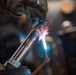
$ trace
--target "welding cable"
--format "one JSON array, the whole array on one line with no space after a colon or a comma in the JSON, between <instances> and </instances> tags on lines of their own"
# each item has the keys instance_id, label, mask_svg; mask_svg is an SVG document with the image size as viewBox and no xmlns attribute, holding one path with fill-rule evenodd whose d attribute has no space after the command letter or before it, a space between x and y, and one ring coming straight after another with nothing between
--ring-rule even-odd
<instances>
[{"instance_id":1,"label":"welding cable","mask_svg":"<svg viewBox=\"0 0 76 75\"><path fill-rule=\"evenodd\" d=\"M50 58L46 52L46 58L42 64L31 74L33 75L37 75L43 68L50 60Z\"/></svg>"}]
</instances>

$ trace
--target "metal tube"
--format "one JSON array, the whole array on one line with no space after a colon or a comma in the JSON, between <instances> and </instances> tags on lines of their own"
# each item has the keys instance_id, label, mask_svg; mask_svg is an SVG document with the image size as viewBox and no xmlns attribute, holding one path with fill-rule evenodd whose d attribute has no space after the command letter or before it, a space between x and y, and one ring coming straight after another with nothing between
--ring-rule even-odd
<instances>
[{"instance_id":1,"label":"metal tube","mask_svg":"<svg viewBox=\"0 0 76 75\"><path fill-rule=\"evenodd\" d=\"M35 45L38 40L39 36L40 35L38 35L40 31L36 30L37 29L32 29L31 31L25 40L19 47L17 50L9 60L10 61L8 61L3 65L7 68L11 68L9 69L14 68L18 68L21 64L21 63L30 51L33 46L34 45Z\"/></svg>"}]
</instances>

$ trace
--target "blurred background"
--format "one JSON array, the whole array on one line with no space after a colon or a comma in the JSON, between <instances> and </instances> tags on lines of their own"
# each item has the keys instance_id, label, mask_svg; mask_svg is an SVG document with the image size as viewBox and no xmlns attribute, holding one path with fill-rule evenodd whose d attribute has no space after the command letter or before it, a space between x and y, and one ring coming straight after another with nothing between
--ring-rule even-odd
<instances>
[{"instance_id":1,"label":"blurred background","mask_svg":"<svg viewBox=\"0 0 76 75\"><path fill-rule=\"evenodd\" d=\"M76 75L76 0L47 0L48 4L48 8L47 19L52 23L51 27L49 31L49 35L46 36L47 45L48 51L48 53L51 59L50 61L38 75ZM32 26L32 22L29 18L26 22L26 17L24 13L20 18L9 17L2 14L0 14L0 61L2 64L6 62L9 59L19 46L24 40L27 36L31 29ZM41 42L42 41L40 41L33 47L31 51L25 59L22 64L28 66L32 73L45 59L45 50ZM17 2L17 0L10 6L13 6L11 10L12 10ZM24 11L21 7L20 9L23 11Z\"/></svg>"}]
</instances>

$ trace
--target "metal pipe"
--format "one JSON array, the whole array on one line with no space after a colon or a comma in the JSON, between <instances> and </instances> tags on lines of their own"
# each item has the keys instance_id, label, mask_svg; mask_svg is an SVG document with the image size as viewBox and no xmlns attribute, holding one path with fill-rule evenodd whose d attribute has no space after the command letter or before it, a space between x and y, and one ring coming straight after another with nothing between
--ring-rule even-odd
<instances>
[{"instance_id":1,"label":"metal pipe","mask_svg":"<svg viewBox=\"0 0 76 75\"><path fill-rule=\"evenodd\" d=\"M16 68L20 67L21 63L30 51L33 46L34 45L35 45L39 38L39 33L40 33L39 29L35 28L36 29L33 28L25 40L19 47L13 55L4 65L5 67L9 69Z\"/></svg>"}]
</instances>

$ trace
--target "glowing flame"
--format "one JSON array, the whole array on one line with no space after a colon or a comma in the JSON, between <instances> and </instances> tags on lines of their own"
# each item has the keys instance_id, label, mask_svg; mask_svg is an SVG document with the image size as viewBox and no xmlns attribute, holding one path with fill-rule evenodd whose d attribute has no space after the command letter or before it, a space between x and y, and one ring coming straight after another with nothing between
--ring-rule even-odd
<instances>
[{"instance_id":1,"label":"glowing flame","mask_svg":"<svg viewBox=\"0 0 76 75\"><path fill-rule=\"evenodd\" d=\"M41 34L39 40L39 41L43 39L42 38L48 34L48 27L46 26L42 28L41 29Z\"/></svg>"},{"instance_id":2,"label":"glowing flame","mask_svg":"<svg viewBox=\"0 0 76 75\"><path fill-rule=\"evenodd\" d=\"M42 43L44 47L45 50L47 50L46 38L45 34L42 39Z\"/></svg>"},{"instance_id":3,"label":"glowing flame","mask_svg":"<svg viewBox=\"0 0 76 75\"><path fill-rule=\"evenodd\" d=\"M46 36L48 33L48 27L46 26L42 28L41 31L42 32L40 36L39 40L42 40L42 44L43 44L45 50L47 50L46 37Z\"/></svg>"},{"instance_id":4,"label":"glowing flame","mask_svg":"<svg viewBox=\"0 0 76 75\"><path fill-rule=\"evenodd\" d=\"M50 21L46 21L45 24L45 26L41 28L41 34L39 40L42 40L42 44L43 44L45 50L47 50L47 45L46 40L46 36L48 33L48 28L50 28L52 24L52 23L51 19Z\"/></svg>"}]
</instances>

